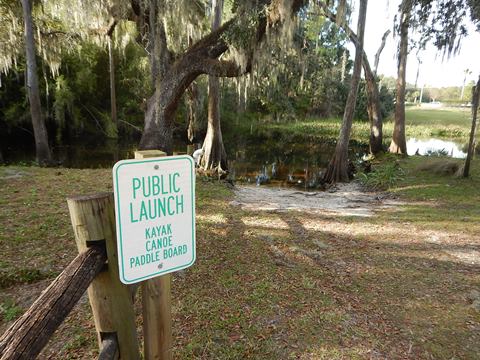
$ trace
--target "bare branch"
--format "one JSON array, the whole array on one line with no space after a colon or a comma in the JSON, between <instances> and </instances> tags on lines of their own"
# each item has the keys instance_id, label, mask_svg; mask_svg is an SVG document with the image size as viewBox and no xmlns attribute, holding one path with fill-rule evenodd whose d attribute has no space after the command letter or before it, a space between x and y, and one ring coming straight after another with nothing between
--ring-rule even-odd
<instances>
[{"instance_id":1,"label":"bare branch","mask_svg":"<svg viewBox=\"0 0 480 360\"><path fill-rule=\"evenodd\" d=\"M108 37L112 37L112 35L118 22L117 20L112 18L108 26L108 28L106 32L106 34Z\"/></svg>"},{"instance_id":2,"label":"bare branch","mask_svg":"<svg viewBox=\"0 0 480 360\"><path fill-rule=\"evenodd\" d=\"M374 65L374 69L373 71L376 76L377 73L378 66L379 64L379 60L381 53L383 50L385 46L388 35L391 33L391 30L387 30L382 37L382 41L380 46L375 55Z\"/></svg>"}]
</instances>

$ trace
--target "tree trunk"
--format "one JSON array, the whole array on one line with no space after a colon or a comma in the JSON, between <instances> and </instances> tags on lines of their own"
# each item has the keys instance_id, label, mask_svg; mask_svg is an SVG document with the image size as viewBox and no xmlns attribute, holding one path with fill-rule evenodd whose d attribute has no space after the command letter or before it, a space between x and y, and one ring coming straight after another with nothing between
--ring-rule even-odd
<instances>
[{"instance_id":1,"label":"tree trunk","mask_svg":"<svg viewBox=\"0 0 480 360\"><path fill-rule=\"evenodd\" d=\"M198 87L195 81L187 88L186 95L186 100L185 100L187 108L187 137L190 144L194 143L196 136L197 117L199 105L198 92ZM188 40L188 47L190 47L193 43L192 39L189 35Z\"/></svg>"},{"instance_id":2,"label":"tree trunk","mask_svg":"<svg viewBox=\"0 0 480 360\"><path fill-rule=\"evenodd\" d=\"M237 84L237 113L240 114L245 112L246 111L247 99L247 81L245 76L243 76L238 79ZM238 115L236 118L236 122L238 125ZM303 85L301 85L301 88L303 88Z\"/></svg>"},{"instance_id":3,"label":"tree trunk","mask_svg":"<svg viewBox=\"0 0 480 360\"><path fill-rule=\"evenodd\" d=\"M358 38L356 45L356 49L354 67L352 76L351 85L347 99L341 128L334 155L329 164L325 174L324 179L327 183L333 183L349 181L348 166L348 147L353 118L360 79L360 75L362 66L363 52L363 43L366 17L367 5L368 0L361 0L359 14L357 30Z\"/></svg>"},{"instance_id":4,"label":"tree trunk","mask_svg":"<svg viewBox=\"0 0 480 360\"><path fill-rule=\"evenodd\" d=\"M108 135L113 138L118 138L118 128L117 109L116 98L115 75L115 63L113 47L113 32L108 38L109 63L110 87L111 109L111 113L112 129Z\"/></svg>"},{"instance_id":5,"label":"tree trunk","mask_svg":"<svg viewBox=\"0 0 480 360\"><path fill-rule=\"evenodd\" d=\"M367 107L370 123L370 152L373 154L377 154L383 150L383 120L381 110L378 86L376 80L375 72L374 74L372 71L366 54L362 47L362 53L363 59L362 63L365 75L367 95ZM352 42L357 46L359 42L358 36L354 32L344 21L340 25L347 34ZM330 11L328 7L323 3L322 8L326 16L333 22L337 20L337 15ZM387 31L382 38L382 43L376 55L376 62L378 63L381 51L385 45L386 38L390 31ZM343 79L343 68L342 73L342 83ZM341 62L346 63L346 60Z\"/></svg>"},{"instance_id":6,"label":"tree trunk","mask_svg":"<svg viewBox=\"0 0 480 360\"><path fill-rule=\"evenodd\" d=\"M208 120L207 133L203 145L204 153L201 162L201 167L206 171L211 171L221 173L223 171L227 171L227 159L222 136L220 121L220 85L218 77L209 76ZM217 30L220 26L223 7L223 0L213 0L212 5L213 10L212 31Z\"/></svg>"},{"instance_id":7,"label":"tree trunk","mask_svg":"<svg viewBox=\"0 0 480 360\"><path fill-rule=\"evenodd\" d=\"M389 148L389 152L397 154L402 154L406 155L407 151L406 145L405 124L405 100L406 78L406 70L408 51L408 34L411 9L411 1L407 0L403 0L400 24L400 41L398 59L398 74L396 86L396 101L395 114L394 129L391 143Z\"/></svg>"},{"instance_id":8,"label":"tree trunk","mask_svg":"<svg viewBox=\"0 0 480 360\"><path fill-rule=\"evenodd\" d=\"M157 89L153 95L147 100L147 108L145 116L145 123L139 147L142 150L153 150L155 149L164 151L170 155L173 153L173 128L172 124L173 112L167 112L162 104L159 104L162 98L161 90Z\"/></svg>"},{"instance_id":9,"label":"tree trunk","mask_svg":"<svg viewBox=\"0 0 480 360\"><path fill-rule=\"evenodd\" d=\"M149 39L148 44L148 49L150 53L150 62L152 79L155 90L154 94L147 102L147 108L145 116L144 130L142 136L139 146L140 150L158 149L164 151L168 154L172 154L173 150L173 115L176 109L179 98L174 99L175 105L173 111L167 111L164 96L168 91L164 83L166 75L170 67L170 52L167 46L166 34L163 21L160 19L159 8L156 0L149 0L149 7L148 18L150 31L148 34ZM177 74L171 74L172 77Z\"/></svg>"},{"instance_id":10,"label":"tree trunk","mask_svg":"<svg viewBox=\"0 0 480 360\"><path fill-rule=\"evenodd\" d=\"M196 136L197 117L198 107L198 89L196 83L197 82L193 82L189 87L186 92L187 119L187 135L188 141L192 144L194 143Z\"/></svg>"},{"instance_id":11,"label":"tree trunk","mask_svg":"<svg viewBox=\"0 0 480 360\"><path fill-rule=\"evenodd\" d=\"M21 0L25 27L25 44L26 48L27 74L27 87L33 128L36 148L36 158L39 165L50 165L52 162L51 154L48 142L48 135L44 120L42 116L41 104L39 90L37 70L35 48L35 42L33 32L33 24L30 0Z\"/></svg>"},{"instance_id":12,"label":"tree trunk","mask_svg":"<svg viewBox=\"0 0 480 360\"><path fill-rule=\"evenodd\" d=\"M463 173L463 177L468 177L469 175L470 165L473 155L475 147L475 143L477 124L477 116L480 99L480 76L479 78L473 92L472 97L472 123L469 142L468 150L467 155L464 166Z\"/></svg>"},{"instance_id":13,"label":"tree trunk","mask_svg":"<svg viewBox=\"0 0 480 360\"><path fill-rule=\"evenodd\" d=\"M219 110L219 79L215 77L209 77L209 89L208 112L208 118L207 133L203 145L204 154L201 161L201 166L204 170L209 171L218 172L219 174L228 169L226 152L225 151L220 123Z\"/></svg>"},{"instance_id":14,"label":"tree trunk","mask_svg":"<svg viewBox=\"0 0 480 360\"><path fill-rule=\"evenodd\" d=\"M159 149L171 154L173 150L173 119L180 100L185 91L195 78L201 74L209 74L230 77L241 75L243 71L233 62L205 58L204 53L209 51L209 48L200 47L192 49L173 63L165 74L161 83L157 88L154 95L147 100L147 109L145 117L145 124L140 145L140 149Z\"/></svg>"},{"instance_id":15,"label":"tree trunk","mask_svg":"<svg viewBox=\"0 0 480 360\"><path fill-rule=\"evenodd\" d=\"M379 92L375 77L366 58L365 54L363 60L363 65L366 83L367 97L367 107L370 123L370 140L369 138L370 153L375 155L383 151L383 121L380 104Z\"/></svg>"}]
</instances>

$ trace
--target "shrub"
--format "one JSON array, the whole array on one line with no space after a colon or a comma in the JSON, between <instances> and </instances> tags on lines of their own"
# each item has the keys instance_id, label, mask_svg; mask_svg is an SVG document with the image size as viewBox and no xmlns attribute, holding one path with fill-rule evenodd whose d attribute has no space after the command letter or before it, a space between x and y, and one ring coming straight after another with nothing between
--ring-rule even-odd
<instances>
[{"instance_id":1,"label":"shrub","mask_svg":"<svg viewBox=\"0 0 480 360\"><path fill-rule=\"evenodd\" d=\"M374 190L384 190L390 188L405 177L405 173L403 169L398 165L400 164L396 161L394 162L379 166L372 171L368 173L360 173L359 178L360 182L367 187Z\"/></svg>"}]
</instances>

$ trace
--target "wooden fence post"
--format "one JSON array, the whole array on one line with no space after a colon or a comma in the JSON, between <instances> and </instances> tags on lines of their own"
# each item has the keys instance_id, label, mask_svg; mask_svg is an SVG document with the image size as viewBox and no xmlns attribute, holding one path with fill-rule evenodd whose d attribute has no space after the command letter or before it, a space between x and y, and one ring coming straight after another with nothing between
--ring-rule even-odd
<instances>
[{"instance_id":1,"label":"wooden fence post","mask_svg":"<svg viewBox=\"0 0 480 360\"><path fill-rule=\"evenodd\" d=\"M104 338L115 332L119 346L119 358L127 360L138 360L140 357L133 305L128 287L119 281L117 250L115 228L114 202L112 192L87 196L68 197L67 201L78 250L83 253L89 245L105 242L108 268L97 276L88 289L88 293L100 345L102 349Z\"/></svg>"},{"instance_id":2,"label":"wooden fence post","mask_svg":"<svg viewBox=\"0 0 480 360\"><path fill-rule=\"evenodd\" d=\"M146 360L170 360L173 358L172 353L172 349L171 300L171 273L142 282L142 289L143 324L144 336L144 356ZM158 150L150 150L146 151L135 151L135 159L139 159L166 156L166 153Z\"/></svg>"}]
</instances>

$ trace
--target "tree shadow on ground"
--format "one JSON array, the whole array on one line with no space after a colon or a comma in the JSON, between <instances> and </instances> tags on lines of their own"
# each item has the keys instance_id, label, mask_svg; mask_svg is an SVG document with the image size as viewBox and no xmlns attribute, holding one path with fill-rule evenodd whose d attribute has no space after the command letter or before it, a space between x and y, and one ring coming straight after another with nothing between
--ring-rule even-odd
<instances>
[{"instance_id":1,"label":"tree shadow on ground","mask_svg":"<svg viewBox=\"0 0 480 360\"><path fill-rule=\"evenodd\" d=\"M230 208L225 223L211 226L202 230L205 241L202 252L215 251L218 255L205 258L202 265L193 270L189 280L182 284L179 297L184 305L177 314L190 323L188 334L181 344L191 348L180 352L196 358L238 358L267 359L295 357L300 358L432 358L471 358L480 351L478 332L472 332L472 328L480 328L480 317L471 307L466 295L470 290L479 285L479 267L462 263L438 254L455 249L469 250L479 248L475 243L462 245L410 243L395 239L388 233L380 242L370 237L331 231L312 230L304 225L305 214L289 212L250 212ZM309 221L335 221L335 217L309 216ZM277 226L279 220L288 225L284 227ZM273 222L270 230L267 223L269 219ZM247 226L242 218L250 219ZM279 256L283 257L283 262L277 262ZM185 304L196 304L194 309ZM338 221L339 230L344 222Z\"/></svg>"}]
</instances>

